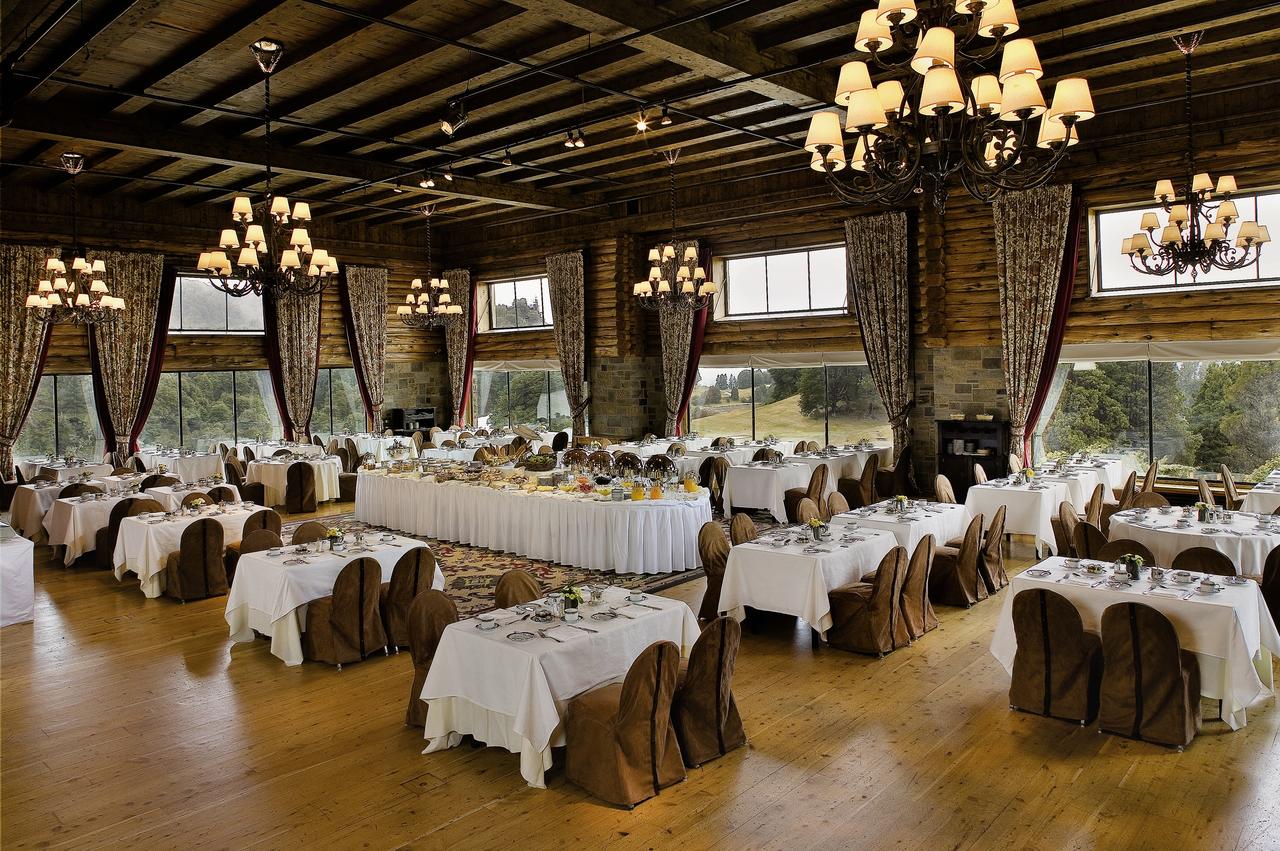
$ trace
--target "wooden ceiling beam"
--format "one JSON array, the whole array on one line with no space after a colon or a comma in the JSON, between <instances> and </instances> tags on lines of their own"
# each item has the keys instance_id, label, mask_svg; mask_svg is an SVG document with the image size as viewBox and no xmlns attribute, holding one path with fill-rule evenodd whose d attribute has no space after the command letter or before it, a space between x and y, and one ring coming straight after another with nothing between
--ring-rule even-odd
<instances>
[{"instance_id":1,"label":"wooden ceiling beam","mask_svg":"<svg viewBox=\"0 0 1280 851\"><path fill-rule=\"evenodd\" d=\"M137 197L144 203L151 203L184 193L205 192L206 190L184 186L174 186L162 185L150 191L142 193ZM237 166L229 166L221 164L213 164L186 174L183 179L192 183L203 183L223 173L234 170Z\"/></svg>"}]
</instances>

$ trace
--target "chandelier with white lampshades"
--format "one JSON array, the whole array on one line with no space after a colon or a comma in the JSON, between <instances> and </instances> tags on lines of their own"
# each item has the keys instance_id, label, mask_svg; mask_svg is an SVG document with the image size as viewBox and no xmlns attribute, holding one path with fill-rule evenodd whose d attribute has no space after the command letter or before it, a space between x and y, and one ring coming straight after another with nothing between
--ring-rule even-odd
<instances>
[{"instance_id":1,"label":"chandelier with white lampshades","mask_svg":"<svg viewBox=\"0 0 1280 851\"><path fill-rule=\"evenodd\" d=\"M80 153L66 152L60 156L60 167L71 176L73 205L72 213L73 237L70 266L59 255L46 258L44 266L45 275L37 282L36 290L27 296L24 304L43 322L50 324L104 325L115 321L126 306L123 299L112 295L106 282L107 272L104 259L90 259L84 247L79 246L77 175L83 170L85 158Z\"/></svg>"},{"instance_id":2,"label":"chandelier with white lampshades","mask_svg":"<svg viewBox=\"0 0 1280 851\"><path fill-rule=\"evenodd\" d=\"M1095 115L1087 81L1080 77L1059 80L1049 107L1038 84L1043 72L1033 41L1028 38L1006 40L1020 29L1013 0L879 0L878 7L862 13L854 48L892 76L873 86L869 61L854 60L841 67L834 102L847 112L822 111L812 117L804 148L812 155L811 168L824 174L835 194L847 203L899 204L927 190L939 210L946 203L948 182L957 174L970 195L988 202L1004 191L1032 188L1046 183L1078 139L1077 125ZM999 56L998 74L986 69Z\"/></svg>"},{"instance_id":3,"label":"chandelier with white lampshades","mask_svg":"<svg viewBox=\"0 0 1280 851\"><path fill-rule=\"evenodd\" d=\"M426 205L420 210L426 218L426 236L427 278L415 278L411 281L410 290L405 299L405 303L397 307L397 316L404 325L413 328L424 328L443 325L462 314L462 306L452 302L449 282L446 277L432 277L432 217L435 211L435 205Z\"/></svg>"},{"instance_id":4,"label":"chandelier with white lampshades","mask_svg":"<svg viewBox=\"0 0 1280 851\"><path fill-rule=\"evenodd\" d=\"M638 297L642 307L652 310L677 309L692 313L710 306L719 290L718 285L708 278L704 263L699 256L697 244L686 245L682 253L678 251L676 233L676 185L674 167L680 152L678 147L661 153L668 165L669 191L671 222L671 239L664 245L655 246L647 253L650 270L647 279L636 283L633 288L633 294Z\"/></svg>"},{"instance_id":5,"label":"chandelier with white lampshades","mask_svg":"<svg viewBox=\"0 0 1280 851\"><path fill-rule=\"evenodd\" d=\"M337 259L325 250L314 246L306 227L311 218L309 204L301 200L291 205L289 198L272 194L270 82L272 75L284 53L283 43L271 38L260 38L249 47L264 77L264 119L266 154L266 185L264 200L256 206L248 195L236 196L233 202L232 215L236 227L221 230L217 249L200 253L197 268L209 275L214 287L235 297L268 293L275 295L314 295L322 291L339 270ZM266 220L268 227L255 222L255 205L259 217Z\"/></svg>"},{"instance_id":6,"label":"chandelier with white lampshades","mask_svg":"<svg viewBox=\"0 0 1280 851\"><path fill-rule=\"evenodd\" d=\"M1238 190L1232 175L1219 176L1215 193L1221 199L1215 204L1209 203L1215 194L1214 182L1207 172L1197 173L1192 122L1192 54L1204 36L1203 31L1174 38L1173 42L1185 56L1185 114L1187 126L1187 181L1176 189L1171 179L1157 181L1154 197L1166 215L1166 223L1162 226L1157 212L1149 211L1142 213L1140 231L1123 239L1122 253L1128 256L1134 269L1142 273L1157 276L1189 273L1193 279L1214 269L1229 271L1241 269L1258 262L1263 244L1270 241L1268 227L1251 220L1241 220L1237 206L1230 196ZM1233 241L1231 231L1233 225L1238 225Z\"/></svg>"}]
</instances>

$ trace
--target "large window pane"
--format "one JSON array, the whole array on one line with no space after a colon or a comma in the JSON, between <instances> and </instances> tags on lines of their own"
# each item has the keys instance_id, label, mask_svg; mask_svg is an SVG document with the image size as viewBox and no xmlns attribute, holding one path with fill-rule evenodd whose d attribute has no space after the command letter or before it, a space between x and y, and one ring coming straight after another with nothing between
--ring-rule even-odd
<instances>
[{"instance_id":1,"label":"large window pane","mask_svg":"<svg viewBox=\"0 0 1280 851\"><path fill-rule=\"evenodd\" d=\"M549 304L548 282L544 276L488 284L490 304L490 325L492 330L499 330L548 327L552 325L552 316Z\"/></svg>"},{"instance_id":2,"label":"large window pane","mask_svg":"<svg viewBox=\"0 0 1280 851\"><path fill-rule=\"evenodd\" d=\"M522 327L538 326L547 324L543 315L542 282L541 278L516 281L516 305L518 325Z\"/></svg>"},{"instance_id":3,"label":"large window pane","mask_svg":"<svg viewBox=\"0 0 1280 851\"><path fill-rule=\"evenodd\" d=\"M273 393L269 371L238 371L235 377L237 432L239 441L255 440L260 437L267 439L279 439L282 435L282 427Z\"/></svg>"},{"instance_id":4,"label":"large window pane","mask_svg":"<svg viewBox=\"0 0 1280 851\"><path fill-rule=\"evenodd\" d=\"M726 259L724 269L725 314L730 317L759 318L769 315L837 311L846 308L846 291L845 250L842 245L819 248L792 250L754 256L733 257Z\"/></svg>"},{"instance_id":5,"label":"large window pane","mask_svg":"<svg viewBox=\"0 0 1280 851\"><path fill-rule=\"evenodd\" d=\"M495 329L517 328L515 300L515 282L503 282L489 285L491 312L491 326Z\"/></svg>"},{"instance_id":6,"label":"large window pane","mask_svg":"<svg viewBox=\"0 0 1280 851\"><path fill-rule=\"evenodd\" d=\"M1057 406L1051 414L1045 433L1045 445L1048 456L1052 458L1084 451L1122 454L1129 469L1144 469L1150 460L1148 414L1147 362L1143 361L1063 364L1069 370Z\"/></svg>"},{"instance_id":7,"label":"large window pane","mask_svg":"<svg viewBox=\"0 0 1280 851\"><path fill-rule=\"evenodd\" d=\"M366 423L364 408L353 368L327 370L332 398L333 432L364 432Z\"/></svg>"},{"instance_id":8,"label":"large window pane","mask_svg":"<svg viewBox=\"0 0 1280 851\"><path fill-rule=\"evenodd\" d=\"M226 330L233 331L264 331L262 298L256 295L248 295L242 297L234 298L228 297L227 304L227 323Z\"/></svg>"},{"instance_id":9,"label":"large window pane","mask_svg":"<svg viewBox=\"0 0 1280 851\"><path fill-rule=\"evenodd\" d=\"M1280 465L1280 362L1203 361L1152 365L1158 412L1155 433L1157 453L1164 458L1162 475L1220 479L1220 465L1226 464L1237 480L1255 481Z\"/></svg>"},{"instance_id":10,"label":"large window pane","mask_svg":"<svg viewBox=\"0 0 1280 851\"><path fill-rule=\"evenodd\" d=\"M547 387L548 373L544 371L515 371L509 373L510 399L510 414L513 425L535 425L540 421L548 420L549 409Z\"/></svg>"},{"instance_id":11,"label":"large window pane","mask_svg":"<svg viewBox=\"0 0 1280 851\"><path fill-rule=\"evenodd\" d=\"M727 436L738 438L752 438L752 372L750 368L733 367L699 369L698 380L691 397L690 410L691 429L706 437Z\"/></svg>"},{"instance_id":12,"label":"large window pane","mask_svg":"<svg viewBox=\"0 0 1280 851\"><path fill-rule=\"evenodd\" d=\"M35 456L44 456L56 451L54 396L55 392L55 376L46 375L41 378L31 407L13 451L14 457ZM10 471L4 471L6 475L11 475Z\"/></svg>"},{"instance_id":13,"label":"large window pane","mask_svg":"<svg viewBox=\"0 0 1280 851\"><path fill-rule=\"evenodd\" d=\"M104 444L96 414L91 377L87 375L58 375L56 385L57 407L57 442L59 455L70 453L86 458L100 458L104 450Z\"/></svg>"},{"instance_id":14,"label":"large window pane","mask_svg":"<svg viewBox=\"0 0 1280 851\"><path fill-rule=\"evenodd\" d=\"M755 370L756 402L756 431L759 436L772 435L785 442L810 441L826 444L826 401L823 368L818 367Z\"/></svg>"},{"instance_id":15,"label":"large window pane","mask_svg":"<svg viewBox=\"0 0 1280 851\"><path fill-rule=\"evenodd\" d=\"M827 401L830 442L836 444L852 443L864 439L891 440L892 432L868 367L859 365L826 367Z\"/></svg>"},{"instance_id":16,"label":"large window pane","mask_svg":"<svg viewBox=\"0 0 1280 851\"><path fill-rule=\"evenodd\" d=\"M571 412L564 386L564 380L561 372L557 370L549 373L551 393L550 400L550 417L548 425L549 430L555 431L568 430L572 428L572 421Z\"/></svg>"},{"instance_id":17,"label":"large window pane","mask_svg":"<svg viewBox=\"0 0 1280 851\"><path fill-rule=\"evenodd\" d=\"M767 312L765 273L765 259L762 255L754 257L732 258L726 261L726 292L728 300L727 313L731 315L759 314Z\"/></svg>"},{"instance_id":18,"label":"large window pane","mask_svg":"<svg viewBox=\"0 0 1280 851\"><path fill-rule=\"evenodd\" d=\"M809 252L810 289L813 309L841 309L847 305L847 288L846 255L843 247L833 247Z\"/></svg>"},{"instance_id":19,"label":"large window pane","mask_svg":"<svg viewBox=\"0 0 1280 851\"><path fill-rule=\"evenodd\" d=\"M329 370L322 369L318 371L310 427L310 431L325 434L333 434L334 430L330 414L330 379Z\"/></svg>"},{"instance_id":20,"label":"large window pane","mask_svg":"<svg viewBox=\"0 0 1280 851\"><path fill-rule=\"evenodd\" d=\"M220 442L230 443L234 442L233 381L231 372L190 372L182 374L180 384L182 400L183 445L187 448L206 451L215 449Z\"/></svg>"},{"instance_id":21,"label":"large window pane","mask_svg":"<svg viewBox=\"0 0 1280 851\"><path fill-rule=\"evenodd\" d=\"M473 374L472 391L472 409L475 426L489 428L510 426L509 407L507 393L507 372L477 371Z\"/></svg>"},{"instance_id":22,"label":"large window pane","mask_svg":"<svg viewBox=\"0 0 1280 851\"><path fill-rule=\"evenodd\" d=\"M807 252L769 255L766 259L769 309L771 313L801 311L809 309L808 273Z\"/></svg>"},{"instance_id":23,"label":"large window pane","mask_svg":"<svg viewBox=\"0 0 1280 851\"><path fill-rule=\"evenodd\" d=\"M140 437L140 443L147 445L159 444L170 447L180 446L182 442L179 418L179 377L177 372L168 372L161 375L157 388L155 400Z\"/></svg>"},{"instance_id":24,"label":"large window pane","mask_svg":"<svg viewBox=\"0 0 1280 851\"><path fill-rule=\"evenodd\" d=\"M218 332L259 332L263 331L262 302L261 297L253 294L234 298L215 288L206 277L183 277L177 279L170 319L170 331Z\"/></svg>"}]
</instances>

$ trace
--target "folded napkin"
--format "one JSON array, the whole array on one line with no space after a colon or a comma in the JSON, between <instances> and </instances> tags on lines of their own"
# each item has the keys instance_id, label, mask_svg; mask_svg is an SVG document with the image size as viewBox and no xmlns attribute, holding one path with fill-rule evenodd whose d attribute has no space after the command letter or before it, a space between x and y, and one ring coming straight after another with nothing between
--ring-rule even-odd
<instances>
[{"instance_id":1,"label":"folded napkin","mask_svg":"<svg viewBox=\"0 0 1280 851\"><path fill-rule=\"evenodd\" d=\"M567 625L559 625L554 627L544 629L546 636L561 641L566 642L587 637L589 633L571 627Z\"/></svg>"},{"instance_id":2,"label":"folded napkin","mask_svg":"<svg viewBox=\"0 0 1280 851\"><path fill-rule=\"evenodd\" d=\"M1189 592L1185 588L1179 589L1160 587L1156 587L1143 592L1146 595L1183 599L1187 597Z\"/></svg>"},{"instance_id":3,"label":"folded napkin","mask_svg":"<svg viewBox=\"0 0 1280 851\"><path fill-rule=\"evenodd\" d=\"M1060 580L1061 583L1076 585L1084 587L1095 587L1105 580L1104 576L1097 579L1068 576Z\"/></svg>"},{"instance_id":4,"label":"folded napkin","mask_svg":"<svg viewBox=\"0 0 1280 851\"><path fill-rule=\"evenodd\" d=\"M653 609L635 605L627 605L614 610L623 617L639 618L655 613ZM579 632L576 630L570 630L574 632Z\"/></svg>"}]
</instances>

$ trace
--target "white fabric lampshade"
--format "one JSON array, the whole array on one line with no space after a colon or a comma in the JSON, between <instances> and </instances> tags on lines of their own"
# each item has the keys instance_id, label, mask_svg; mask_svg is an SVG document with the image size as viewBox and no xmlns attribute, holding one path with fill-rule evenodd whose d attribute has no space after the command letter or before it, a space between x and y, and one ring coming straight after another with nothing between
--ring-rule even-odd
<instances>
[{"instance_id":1,"label":"white fabric lampshade","mask_svg":"<svg viewBox=\"0 0 1280 851\"><path fill-rule=\"evenodd\" d=\"M908 22L917 18L917 10L914 0L879 0L876 12L878 22L886 26L890 26L890 17L895 14L900 14L899 24Z\"/></svg>"},{"instance_id":2,"label":"white fabric lampshade","mask_svg":"<svg viewBox=\"0 0 1280 851\"><path fill-rule=\"evenodd\" d=\"M941 66L930 69L925 75L920 100L919 110L922 114L933 115L953 113L962 110L964 106L964 99L959 80L953 68Z\"/></svg>"},{"instance_id":3,"label":"white fabric lampshade","mask_svg":"<svg viewBox=\"0 0 1280 851\"><path fill-rule=\"evenodd\" d=\"M1087 80L1083 78L1066 78L1058 82L1055 88L1051 111L1056 116L1073 115L1077 121L1088 121L1096 115Z\"/></svg>"},{"instance_id":4,"label":"white fabric lampshade","mask_svg":"<svg viewBox=\"0 0 1280 851\"><path fill-rule=\"evenodd\" d=\"M1017 32L1020 27L1014 6L1013 0L997 0L982 10L979 20L978 34L985 38L994 38L998 29L1001 37L1007 37Z\"/></svg>"},{"instance_id":5,"label":"white fabric lampshade","mask_svg":"<svg viewBox=\"0 0 1280 851\"><path fill-rule=\"evenodd\" d=\"M1028 74L1017 74L1004 83L1001 119L1010 122L1019 121L1022 117L1017 113L1025 111L1027 119L1041 115L1045 110L1045 103L1036 79Z\"/></svg>"},{"instance_id":6,"label":"white fabric lampshade","mask_svg":"<svg viewBox=\"0 0 1280 851\"><path fill-rule=\"evenodd\" d=\"M933 27L926 31L916 50L910 64L912 69L923 76L932 68L938 65L955 67L955 37L953 31L945 27Z\"/></svg>"},{"instance_id":7,"label":"white fabric lampshade","mask_svg":"<svg viewBox=\"0 0 1280 851\"><path fill-rule=\"evenodd\" d=\"M995 75L985 74L975 77L972 81L971 86L974 99L979 109L988 110L992 113L999 114L1002 100L1002 92L1000 84Z\"/></svg>"},{"instance_id":8,"label":"white fabric lampshade","mask_svg":"<svg viewBox=\"0 0 1280 851\"><path fill-rule=\"evenodd\" d=\"M859 61L851 61L841 66L837 87L835 103L841 106L848 106L852 95L859 91L869 90L873 88L867 63Z\"/></svg>"},{"instance_id":9,"label":"white fabric lampshade","mask_svg":"<svg viewBox=\"0 0 1280 851\"><path fill-rule=\"evenodd\" d=\"M870 9L862 12L855 39L854 46L856 50L870 53L873 45L878 50L888 47L892 42L892 35L888 26L877 21L877 9Z\"/></svg>"},{"instance_id":10,"label":"white fabric lampshade","mask_svg":"<svg viewBox=\"0 0 1280 851\"><path fill-rule=\"evenodd\" d=\"M882 106L887 115L895 117L905 117L911 114L911 107L909 102L904 103L904 90L901 82L894 80L886 80L877 85L876 89L881 101Z\"/></svg>"},{"instance_id":11,"label":"white fabric lampshade","mask_svg":"<svg viewBox=\"0 0 1280 851\"><path fill-rule=\"evenodd\" d=\"M878 92L874 89L866 89L854 93L848 107L846 127L847 131L862 130L869 127L875 129L885 126L887 121L884 109ZM938 69L945 71L950 69Z\"/></svg>"},{"instance_id":12,"label":"white fabric lampshade","mask_svg":"<svg viewBox=\"0 0 1280 851\"><path fill-rule=\"evenodd\" d=\"M805 150L817 153L820 146L826 146L839 147L843 145L843 138L840 126L840 115L835 112L819 112L812 116L805 144Z\"/></svg>"},{"instance_id":13,"label":"white fabric lampshade","mask_svg":"<svg viewBox=\"0 0 1280 851\"><path fill-rule=\"evenodd\" d=\"M1040 78L1043 73L1040 61L1033 41L1027 37L1008 42L1004 47L1001 63L999 78L1002 83L1006 83L1015 76L1026 74L1036 79Z\"/></svg>"}]
</instances>

